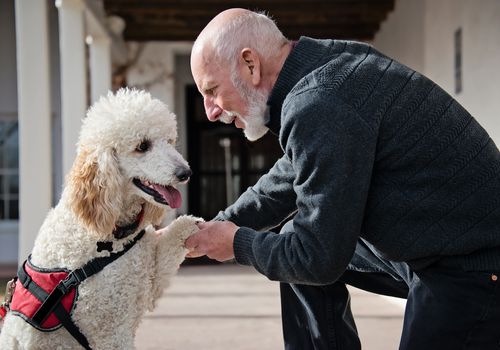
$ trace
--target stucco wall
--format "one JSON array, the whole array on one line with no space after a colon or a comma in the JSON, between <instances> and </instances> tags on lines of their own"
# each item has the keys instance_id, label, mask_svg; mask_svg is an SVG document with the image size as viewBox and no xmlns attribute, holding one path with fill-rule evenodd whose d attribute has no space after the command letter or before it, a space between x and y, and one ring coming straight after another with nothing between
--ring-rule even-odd
<instances>
[{"instance_id":1,"label":"stucco wall","mask_svg":"<svg viewBox=\"0 0 500 350\"><path fill-rule=\"evenodd\" d=\"M16 66L15 22L14 15L14 1L9 0L5 1L0 1L0 40L2 48L2 54L0 54L0 114L10 113L9 114L15 113L17 117L17 89Z\"/></svg>"},{"instance_id":2,"label":"stucco wall","mask_svg":"<svg viewBox=\"0 0 500 350\"><path fill-rule=\"evenodd\" d=\"M453 96L480 121L498 145L500 145L500 71L498 67L500 57L500 0L483 0L479 1L461 0L396 0L395 9L382 25L373 42L374 47L423 73L436 82ZM459 27L462 31L462 91L457 95L454 91L454 33Z\"/></svg>"},{"instance_id":3,"label":"stucco wall","mask_svg":"<svg viewBox=\"0 0 500 350\"><path fill-rule=\"evenodd\" d=\"M373 43L376 48L386 54L395 58L402 63L418 71L424 71L424 30L425 0L396 0L395 10L389 14L386 20L381 25L380 29L377 33Z\"/></svg>"},{"instance_id":4,"label":"stucco wall","mask_svg":"<svg viewBox=\"0 0 500 350\"><path fill-rule=\"evenodd\" d=\"M436 1L426 0L426 28L425 73L439 83L449 92L454 91L453 68L454 53L453 48L453 35L457 28L462 27L463 67L463 90L456 97L481 123L488 131L499 147L500 145L500 71L499 67L500 59L500 0L483 0L479 1L461 0L442 0Z\"/></svg>"},{"instance_id":5,"label":"stucco wall","mask_svg":"<svg viewBox=\"0 0 500 350\"><path fill-rule=\"evenodd\" d=\"M14 9L14 0L0 1L0 42L2 47L0 57L0 118L5 119L17 119L17 87L16 64L15 22ZM18 243L17 239L18 225L18 221L0 221L0 264L10 263L16 263L17 259L17 249Z\"/></svg>"}]
</instances>

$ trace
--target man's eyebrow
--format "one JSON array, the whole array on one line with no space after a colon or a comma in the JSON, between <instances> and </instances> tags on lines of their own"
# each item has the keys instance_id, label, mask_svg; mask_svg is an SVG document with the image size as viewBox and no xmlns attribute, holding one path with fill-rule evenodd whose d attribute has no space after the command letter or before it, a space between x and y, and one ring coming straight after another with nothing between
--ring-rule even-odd
<instances>
[{"instance_id":1,"label":"man's eyebrow","mask_svg":"<svg viewBox=\"0 0 500 350\"><path fill-rule=\"evenodd\" d=\"M207 85L201 89L201 93L204 94L208 94L213 90L215 85Z\"/></svg>"},{"instance_id":2,"label":"man's eyebrow","mask_svg":"<svg viewBox=\"0 0 500 350\"><path fill-rule=\"evenodd\" d=\"M203 83L201 87L201 92L204 93L208 92L210 89L211 91L216 84L212 81L208 81L204 83Z\"/></svg>"}]
</instances>

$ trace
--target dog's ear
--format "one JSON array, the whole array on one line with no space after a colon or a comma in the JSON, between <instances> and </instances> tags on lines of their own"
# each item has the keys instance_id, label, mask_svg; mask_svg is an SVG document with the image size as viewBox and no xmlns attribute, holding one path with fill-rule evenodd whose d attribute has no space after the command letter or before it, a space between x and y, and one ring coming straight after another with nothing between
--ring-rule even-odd
<instances>
[{"instance_id":1,"label":"dog's ear","mask_svg":"<svg viewBox=\"0 0 500 350\"><path fill-rule=\"evenodd\" d=\"M112 232L119 215L122 201L121 197L123 181L116 156L112 149L107 149L99 152L95 151L91 152L84 149L79 152L67 179L67 185L70 192L68 198L70 207L89 229L95 233L101 238L107 238Z\"/></svg>"}]
</instances>

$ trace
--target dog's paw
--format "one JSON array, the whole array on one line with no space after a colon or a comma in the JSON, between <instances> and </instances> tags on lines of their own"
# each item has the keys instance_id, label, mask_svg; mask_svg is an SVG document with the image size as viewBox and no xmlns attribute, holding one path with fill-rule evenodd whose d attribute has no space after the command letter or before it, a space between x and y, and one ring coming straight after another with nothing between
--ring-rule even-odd
<instances>
[{"instance_id":1,"label":"dog's paw","mask_svg":"<svg viewBox=\"0 0 500 350\"><path fill-rule=\"evenodd\" d=\"M183 215L176 219L170 224L166 227L167 233L165 234L178 237L184 241L190 236L195 233L199 230L198 226L196 224L205 221L201 218L188 215Z\"/></svg>"}]
</instances>

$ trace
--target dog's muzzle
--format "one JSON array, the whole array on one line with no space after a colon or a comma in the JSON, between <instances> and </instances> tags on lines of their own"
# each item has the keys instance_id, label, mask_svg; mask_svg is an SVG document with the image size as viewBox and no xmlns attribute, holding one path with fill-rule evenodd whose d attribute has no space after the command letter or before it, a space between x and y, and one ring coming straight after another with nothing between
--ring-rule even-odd
<instances>
[{"instance_id":1,"label":"dog's muzzle","mask_svg":"<svg viewBox=\"0 0 500 350\"><path fill-rule=\"evenodd\" d=\"M182 197L179 191L175 187L168 185L163 185L151 182L147 180L141 180L135 177L132 181L138 188L147 194L153 197L155 201L161 204L168 205L172 208L177 208L181 207L182 203ZM179 182L184 183L188 181L192 173L190 169L182 169L175 174L179 181Z\"/></svg>"}]
</instances>

